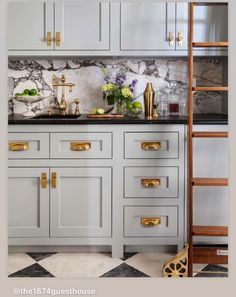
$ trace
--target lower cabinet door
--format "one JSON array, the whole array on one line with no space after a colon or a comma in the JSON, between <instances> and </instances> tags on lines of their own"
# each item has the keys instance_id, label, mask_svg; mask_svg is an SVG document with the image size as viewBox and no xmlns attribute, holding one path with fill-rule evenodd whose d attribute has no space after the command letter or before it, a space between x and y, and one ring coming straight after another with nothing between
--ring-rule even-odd
<instances>
[{"instance_id":1,"label":"lower cabinet door","mask_svg":"<svg viewBox=\"0 0 236 297\"><path fill-rule=\"evenodd\" d=\"M49 237L49 188L48 184L49 170L48 168L9 168L8 175L8 211L9 237Z\"/></svg>"},{"instance_id":2,"label":"lower cabinet door","mask_svg":"<svg viewBox=\"0 0 236 297\"><path fill-rule=\"evenodd\" d=\"M81 167L79 168L51 168L51 193L50 197L51 201L50 210L50 237L111 237L111 168L97 167Z\"/></svg>"}]
</instances>

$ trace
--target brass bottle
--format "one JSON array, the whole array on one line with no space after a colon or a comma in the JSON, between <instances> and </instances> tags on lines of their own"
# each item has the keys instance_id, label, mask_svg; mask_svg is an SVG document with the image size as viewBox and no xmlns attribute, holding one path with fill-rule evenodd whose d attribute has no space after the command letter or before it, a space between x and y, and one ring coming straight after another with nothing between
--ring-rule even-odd
<instances>
[{"instance_id":1,"label":"brass bottle","mask_svg":"<svg viewBox=\"0 0 236 297\"><path fill-rule=\"evenodd\" d=\"M152 83L147 83L146 90L145 88L144 95L144 102L145 116L148 117L152 117L153 115L154 94L155 95L153 88Z\"/></svg>"}]
</instances>

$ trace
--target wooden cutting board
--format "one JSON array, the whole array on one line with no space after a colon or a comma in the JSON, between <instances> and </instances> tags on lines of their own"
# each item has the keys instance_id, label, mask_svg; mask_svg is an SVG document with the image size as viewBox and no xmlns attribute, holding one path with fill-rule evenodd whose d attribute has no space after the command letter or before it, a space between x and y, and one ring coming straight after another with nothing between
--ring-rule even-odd
<instances>
[{"instance_id":1,"label":"wooden cutting board","mask_svg":"<svg viewBox=\"0 0 236 297\"><path fill-rule=\"evenodd\" d=\"M87 118L124 118L124 114L106 114L98 115L100 114L95 115L89 114L88 113Z\"/></svg>"}]
</instances>

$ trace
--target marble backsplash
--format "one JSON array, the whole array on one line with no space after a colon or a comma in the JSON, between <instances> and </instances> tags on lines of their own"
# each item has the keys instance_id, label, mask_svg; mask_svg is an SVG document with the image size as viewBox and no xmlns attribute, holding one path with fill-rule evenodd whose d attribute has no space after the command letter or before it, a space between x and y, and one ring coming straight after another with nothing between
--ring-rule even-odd
<instances>
[{"instance_id":1,"label":"marble backsplash","mask_svg":"<svg viewBox=\"0 0 236 297\"><path fill-rule=\"evenodd\" d=\"M147 82L152 82L156 94L155 98L158 102L159 95L163 93L168 93L168 86L169 82L173 81L177 82L176 94L186 98L187 94L187 60L184 58L148 58L98 58L93 60L89 59L60 59L54 60L36 59L9 59L8 83L9 85L9 113L13 113L20 114L26 111L26 107L24 103L20 103L13 99L13 95L27 89L36 88L45 99L33 104L32 111L36 113L45 112L57 104L57 97L60 98L60 87L55 91L52 86L52 77L54 74L59 77L64 73L67 81L75 84L72 93L66 92L66 98L68 105L68 111L72 113L75 107L74 100L77 96L80 100L80 111L88 114L93 107L97 107L108 108L103 98L101 87L105 82L104 67L111 75L121 70L125 71L128 85L134 78L138 81L135 88L135 100L139 101L143 104L143 93ZM222 84L222 60L214 58L198 58L195 62L194 67L195 71L194 75L196 80L197 85L208 85L213 86ZM194 112L199 113L222 113L222 94L219 92L195 93L194 104Z\"/></svg>"}]
</instances>

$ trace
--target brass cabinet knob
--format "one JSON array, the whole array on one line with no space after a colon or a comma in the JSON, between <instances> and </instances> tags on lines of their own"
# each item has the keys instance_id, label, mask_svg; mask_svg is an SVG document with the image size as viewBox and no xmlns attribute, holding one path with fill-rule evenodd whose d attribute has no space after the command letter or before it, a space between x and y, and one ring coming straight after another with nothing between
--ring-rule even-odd
<instances>
[{"instance_id":1,"label":"brass cabinet knob","mask_svg":"<svg viewBox=\"0 0 236 297\"><path fill-rule=\"evenodd\" d=\"M51 184L52 188L56 188L57 186L57 173L56 172L52 172L51 175Z\"/></svg>"},{"instance_id":2,"label":"brass cabinet knob","mask_svg":"<svg viewBox=\"0 0 236 297\"><path fill-rule=\"evenodd\" d=\"M51 32L47 32L47 45L50 46L52 45L52 33Z\"/></svg>"},{"instance_id":3,"label":"brass cabinet knob","mask_svg":"<svg viewBox=\"0 0 236 297\"><path fill-rule=\"evenodd\" d=\"M169 32L168 40L169 42L169 46L173 47L174 45L174 33L173 32Z\"/></svg>"},{"instance_id":4,"label":"brass cabinet knob","mask_svg":"<svg viewBox=\"0 0 236 297\"><path fill-rule=\"evenodd\" d=\"M161 218L159 217L150 217L146 218L142 218L140 219L140 223L142 226L149 227L154 227L161 224Z\"/></svg>"},{"instance_id":5,"label":"brass cabinet knob","mask_svg":"<svg viewBox=\"0 0 236 297\"><path fill-rule=\"evenodd\" d=\"M72 142L71 145L71 150L74 151L85 151L91 149L91 143L89 142Z\"/></svg>"},{"instance_id":6,"label":"brass cabinet knob","mask_svg":"<svg viewBox=\"0 0 236 297\"><path fill-rule=\"evenodd\" d=\"M41 172L41 186L42 188L46 188L47 186L47 173L43 172L42 174Z\"/></svg>"},{"instance_id":7,"label":"brass cabinet knob","mask_svg":"<svg viewBox=\"0 0 236 297\"><path fill-rule=\"evenodd\" d=\"M61 33L60 32L56 32L56 45L58 48L61 44Z\"/></svg>"},{"instance_id":8,"label":"brass cabinet knob","mask_svg":"<svg viewBox=\"0 0 236 297\"><path fill-rule=\"evenodd\" d=\"M160 150L161 148L161 142L142 142L141 144L141 148L144 150L151 151Z\"/></svg>"},{"instance_id":9,"label":"brass cabinet knob","mask_svg":"<svg viewBox=\"0 0 236 297\"><path fill-rule=\"evenodd\" d=\"M182 32L178 32L177 43L178 41L178 46L182 46L183 44L184 38L183 37L183 33Z\"/></svg>"},{"instance_id":10,"label":"brass cabinet knob","mask_svg":"<svg viewBox=\"0 0 236 297\"><path fill-rule=\"evenodd\" d=\"M12 151L23 151L28 150L29 146L28 142L10 142L9 145L9 150Z\"/></svg>"},{"instance_id":11,"label":"brass cabinet knob","mask_svg":"<svg viewBox=\"0 0 236 297\"><path fill-rule=\"evenodd\" d=\"M141 186L147 188L155 188L160 186L161 185L161 181L158 177L157 179L141 179Z\"/></svg>"}]
</instances>

